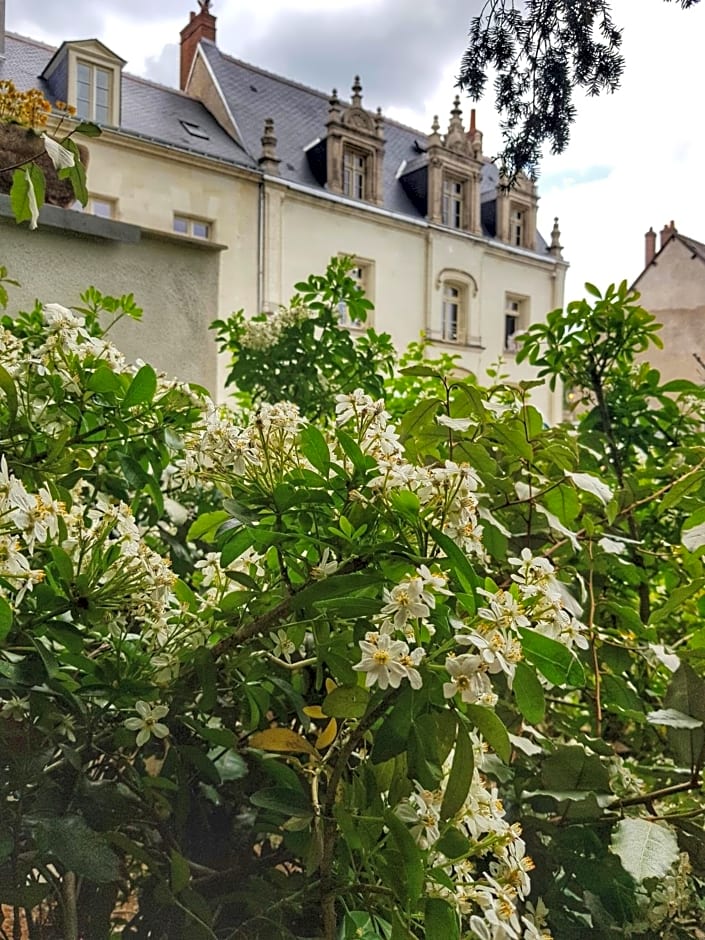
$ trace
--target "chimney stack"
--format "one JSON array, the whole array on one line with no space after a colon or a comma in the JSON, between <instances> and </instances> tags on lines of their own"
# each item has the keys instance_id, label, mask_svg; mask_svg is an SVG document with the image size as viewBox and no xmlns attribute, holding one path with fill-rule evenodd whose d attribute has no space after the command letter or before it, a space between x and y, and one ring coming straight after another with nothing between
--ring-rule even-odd
<instances>
[{"instance_id":1,"label":"chimney stack","mask_svg":"<svg viewBox=\"0 0 705 940\"><path fill-rule=\"evenodd\" d=\"M645 235L645 267L647 267L651 264L656 253L656 234L651 226L649 230Z\"/></svg>"},{"instance_id":2,"label":"chimney stack","mask_svg":"<svg viewBox=\"0 0 705 940\"><path fill-rule=\"evenodd\" d=\"M197 47L202 39L207 39L216 42L216 18L211 14L210 9L211 0L198 0L200 9L198 13L191 12L189 23L181 30L180 51L180 89L184 91Z\"/></svg>"},{"instance_id":3,"label":"chimney stack","mask_svg":"<svg viewBox=\"0 0 705 940\"><path fill-rule=\"evenodd\" d=\"M677 230L672 219L670 224L665 225L660 234L660 247L662 250L664 246L677 231Z\"/></svg>"}]
</instances>

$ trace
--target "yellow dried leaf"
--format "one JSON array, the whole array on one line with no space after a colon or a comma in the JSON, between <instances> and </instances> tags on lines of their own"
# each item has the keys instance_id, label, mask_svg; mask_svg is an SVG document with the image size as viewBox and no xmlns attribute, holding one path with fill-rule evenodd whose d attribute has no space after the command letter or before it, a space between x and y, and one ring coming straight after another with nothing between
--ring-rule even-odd
<instances>
[{"instance_id":1,"label":"yellow dried leaf","mask_svg":"<svg viewBox=\"0 0 705 940\"><path fill-rule=\"evenodd\" d=\"M337 723L336 719L331 719L325 728L318 736L316 742L316 746L320 751L330 746L334 741L337 734Z\"/></svg>"},{"instance_id":2,"label":"yellow dried leaf","mask_svg":"<svg viewBox=\"0 0 705 940\"><path fill-rule=\"evenodd\" d=\"M338 686L332 679L328 678L325 681L326 692L329 694Z\"/></svg>"},{"instance_id":3,"label":"yellow dried leaf","mask_svg":"<svg viewBox=\"0 0 705 940\"><path fill-rule=\"evenodd\" d=\"M322 709L318 704L313 706L307 706L303 708L303 712L309 717L316 720L324 720L328 717L323 713Z\"/></svg>"},{"instance_id":4,"label":"yellow dried leaf","mask_svg":"<svg viewBox=\"0 0 705 940\"><path fill-rule=\"evenodd\" d=\"M290 753L305 753L316 756L317 752L310 742L300 735L290 729L282 727L275 727L253 734L249 740L250 746L267 751Z\"/></svg>"}]
</instances>

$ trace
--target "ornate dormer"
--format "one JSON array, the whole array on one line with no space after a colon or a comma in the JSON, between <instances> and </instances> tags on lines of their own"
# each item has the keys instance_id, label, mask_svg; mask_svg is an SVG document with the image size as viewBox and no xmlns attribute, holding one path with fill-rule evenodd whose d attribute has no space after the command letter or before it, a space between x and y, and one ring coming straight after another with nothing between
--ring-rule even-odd
<instances>
[{"instance_id":1,"label":"ornate dormer","mask_svg":"<svg viewBox=\"0 0 705 940\"><path fill-rule=\"evenodd\" d=\"M442 138L438 118L435 117L427 142L428 164L428 205L427 212L429 220L456 229L477 233L481 233L480 206L480 176L482 168L482 136L474 127L474 113L471 128L472 138L463 126L460 99L456 95L451 112L447 133Z\"/></svg>"},{"instance_id":2,"label":"ornate dormer","mask_svg":"<svg viewBox=\"0 0 705 940\"><path fill-rule=\"evenodd\" d=\"M329 102L326 147L326 180L329 191L347 197L380 205L383 201L382 173L384 150L383 116L379 108L375 115L362 107L362 86L357 75L354 80L350 105L342 105L334 89Z\"/></svg>"},{"instance_id":3,"label":"ornate dormer","mask_svg":"<svg viewBox=\"0 0 705 940\"><path fill-rule=\"evenodd\" d=\"M538 198L536 185L529 178L521 174L510 189L508 188L506 178L501 175L497 189L496 234L498 239L516 247L520 247L532 250L536 250L536 221Z\"/></svg>"}]
</instances>

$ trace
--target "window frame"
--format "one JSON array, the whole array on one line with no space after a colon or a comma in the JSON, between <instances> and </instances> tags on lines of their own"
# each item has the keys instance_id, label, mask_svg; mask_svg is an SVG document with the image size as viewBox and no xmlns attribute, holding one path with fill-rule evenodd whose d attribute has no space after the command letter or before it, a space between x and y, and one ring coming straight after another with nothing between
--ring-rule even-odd
<instances>
[{"instance_id":1,"label":"window frame","mask_svg":"<svg viewBox=\"0 0 705 940\"><path fill-rule=\"evenodd\" d=\"M526 329L528 325L528 306L529 298L525 296L511 293L507 293L505 297L504 310L504 329L503 352L515 355L518 349L515 337ZM512 327L510 332L510 322Z\"/></svg>"},{"instance_id":2,"label":"window frame","mask_svg":"<svg viewBox=\"0 0 705 940\"><path fill-rule=\"evenodd\" d=\"M510 238L510 244L516 247L526 247L527 220L527 210L525 206L513 202L510 206L509 218Z\"/></svg>"},{"instance_id":3,"label":"window frame","mask_svg":"<svg viewBox=\"0 0 705 940\"><path fill-rule=\"evenodd\" d=\"M483 348L481 336L472 334L472 327L480 329L479 308L475 301L478 294L478 283L473 275L465 270L450 267L441 269L435 280L435 286L440 295L434 304L430 314L430 327L426 332L427 337L434 342L473 348ZM455 338L452 338L453 330L448 328L449 320L447 308L448 303L457 307L457 320L455 330ZM450 291L456 291L456 295L450 296Z\"/></svg>"},{"instance_id":4,"label":"window frame","mask_svg":"<svg viewBox=\"0 0 705 940\"><path fill-rule=\"evenodd\" d=\"M442 178L441 207L441 224L456 230L464 230L465 197L466 185L464 181L449 174L444 174ZM450 187L457 187L455 192L450 191Z\"/></svg>"},{"instance_id":5,"label":"window frame","mask_svg":"<svg viewBox=\"0 0 705 940\"><path fill-rule=\"evenodd\" d=\"M77 117L103 125L117 124L113 119L114 90L115 74L113 69L88 59L78 56L75 63L76 83L76 101ZM99 90L98 81L99 72L107 76L107 88ZM82 85L88 85L88 98L78 97ZM105 92L106 104L98 104L98 90ZM80 71L83 67L88 73L88 82L82 82L80 78ZM99 107L104 110L104 115L99 116L98 111ZM86 101L86 108L82 109L82 102Z\"/></svg>"},{"instance_id":6,"label":"window frame","mask_svg":"<svg viewBox=\"0 0 705 940\"><path fill-rule=\"evenodd\" d=\"M348 272L348 276L353 278L364 291L366 299L373 301L374 277L374 261L356 256L343 253L339 256L349 258L353 261L353 268ZM351 320L348 315L347 305L342 301L337 304L339 325L350 330L365 330L373 327L373 320L374 308L367 311L367 318L364 322L357 320Z\"/></svg>"},{"instance_id":7,"label":"window frame","mask_svg":"<svg viewBox=\"0 0 705 940\"><path fill-rule=\"evenodd\" d=\"M213 220L208 219L178 212L174 212L172 218L172 233L180 237L187 238L191 238L200 241L212 241L214 237L214 224ZM206 234L202 235L194 233L194 226L204 226L206 230ZM176 228L177 222L183 222L185 231L181 231Z\"/></svg>"},{"instance_id":8,"label":"window frame","mask_svg":"<svg viewBox=\"0 0 705 940\"><path fill-rule=\"evenodd\" d=\"M370 183L369 179L371 158L370 153L359 147L343 144L342 166L343 196L358 201L367 201ZM349 166L347 162L358 159L360 163L359 167ZM356 181L359 182L359 196L357 192Z\"/></svg>"}]
</instances>

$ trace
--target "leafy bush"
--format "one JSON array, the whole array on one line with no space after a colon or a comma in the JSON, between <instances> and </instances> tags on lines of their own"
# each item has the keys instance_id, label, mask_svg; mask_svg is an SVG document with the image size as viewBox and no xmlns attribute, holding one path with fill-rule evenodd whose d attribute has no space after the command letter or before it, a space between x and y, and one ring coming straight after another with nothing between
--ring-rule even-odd
<instances>
[{"instance_id":1,"label":"leafy bush","mask_svg":"<svg viewBox=\"0 0 705 940\"><path fill-rule=\"evenodd\" d=\"M422 395L394 424L382 400L356 388L335 393L332 409L308 399L317 422L288 402L257 402L242 425L198 390L129 364L101 333L100 316L136 315L133 298L110 299L89 291L81 314L54 304L3 322L0 413L3 459L0 469L0 895L7 934L27 920L31 937L256 938L525 938L701 936L704 869L702 777L705 707L702 648L705 451L698 417L703 392L693 384L664 391L653 376L630 390L657 400L651 433L623 440L618 396L594 402L595 387L585 384L586 413L579 423L547 428L530 401L530 385L484 387L417 360L393 381L390 401L405 400L405 383ZM626 383L642 333L625 342L612 323L638 312L636 298L621 287L596 300L604 323L591 348L618 346L619 382L605 365L603 389ZM551 374L562 372L557 349L571 332L570 317L591 317L583 307L549 317L550 334L534 327L523 353ZM677 447L661 423L676 415Z\"/></svg>"}]
</instances>

